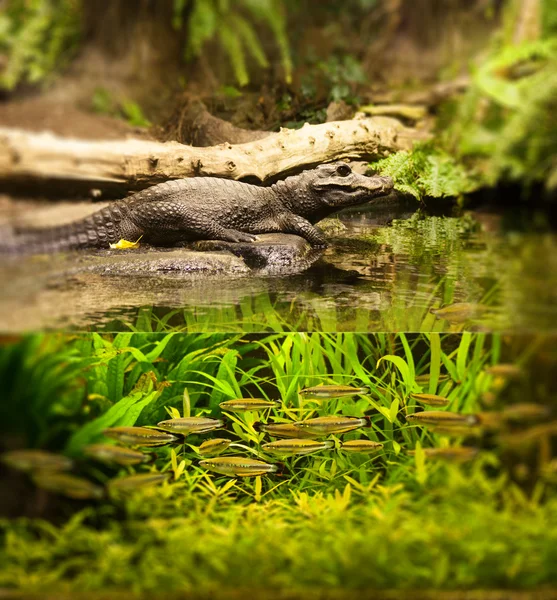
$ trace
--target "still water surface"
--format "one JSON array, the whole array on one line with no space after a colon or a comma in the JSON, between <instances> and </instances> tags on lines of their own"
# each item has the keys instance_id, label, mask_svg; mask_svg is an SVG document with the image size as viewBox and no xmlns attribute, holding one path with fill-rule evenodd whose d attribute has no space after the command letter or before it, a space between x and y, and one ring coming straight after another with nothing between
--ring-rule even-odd
<instances>
[{"instance_id":1,"label":"still water surface","mask_svg":"<svg viewBox=\"0 0 557 600\"><path fill-rule=\"evenodd\" d=\"M46 256L8 266L3 279L9 283L2 298L0 330L9 331L37 329L137 330L242 331L294 330L323 331L546 331L557 327L557 234L536 218L525 221L512 216L485 212L455 217L426 216L401 211L387 222L386 216L360 210L342 215L331 245L317 262L303 272L286 276L200 277L192 279L162 274L143 276L102 276L83 273L79 277L50 272L52 259ZM458 303L452 315L435 314L431 311Z\"/></svg>"}]
</instances>

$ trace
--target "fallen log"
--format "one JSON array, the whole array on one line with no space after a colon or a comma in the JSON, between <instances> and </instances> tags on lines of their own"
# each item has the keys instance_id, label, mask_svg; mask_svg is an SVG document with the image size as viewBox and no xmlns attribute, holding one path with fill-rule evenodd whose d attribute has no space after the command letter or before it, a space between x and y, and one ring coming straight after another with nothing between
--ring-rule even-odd
<instances>
[{"instance_id":1,"label":"fallen log","mask_svg":"<svg viewBox=\"0 0 557 600\"><path fill-rule=\"evenodd\" d=\"M35 133L16 129L0 128L0 182L39 180L61 180L86 183L102 189L104 185L124 184L128 189L137 190L166 180L195 176L216 176L260 183L267 183L295 172L337 159L373 160L398 150L411 148L413 142L427 137L426 133L402 126L397 120L383 117L335 122L317 125L306 125L298 130L283 129L262 139L238 145L224 144L203 148L188 146L173 142L164 143L135 139L116 141L89 141L58 137L50 133Z\"/></svg>"}]
</instances>

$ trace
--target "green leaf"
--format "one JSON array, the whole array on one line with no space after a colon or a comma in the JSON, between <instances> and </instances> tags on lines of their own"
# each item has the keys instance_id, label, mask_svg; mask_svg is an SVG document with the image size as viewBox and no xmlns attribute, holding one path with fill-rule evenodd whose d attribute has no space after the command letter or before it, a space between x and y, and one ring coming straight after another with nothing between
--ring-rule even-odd
<instances>
[{"instance_id":1,"label":"green leaf","mask_svg":"<svg viewBox=\"0 0 557 600\"><path fill-rule=\"evenodd\" d=\"M432 394L436 393L440 372L441 360L441 346L440 335L437 333L429 333L430 351L430 376L428 393Z\"/></svg>"},{"instance_id":2,"label":"green leaf","mask_svg":"<svg viewBox=\"0 0 557 600\"><path fill-rule=\"evenodd\" d=\"M414 387L415 373L415 368L413 354L405 334L400 332L399 336L405 352L406 362L408 369L408 378L407 385Z\"/></svg>"},{"instance_id":3,"label":"green leaf","mask_svg":"<svg viewBox=\"0 0 557 600\"><path fill-rule=\"evenodd\" d=\"M394 355L387 355L382 357L377 361L376 367L377 369L382 361L386 361L390 362L396 366L400 373L403 381L405 384L408 390L412 389L413 376L411 378L409 367L405 360L398 356Z\"/></svg>"},{"instance_id":4,"label":"green leaf","mask_svg":"<svg viewBox=\"0 0 557 600\"><path fill-rule=\"evenodd\" d=\"M399 401L398 397L392 401L389 412L389 419L392 424L396 421L399 410Z\"/></svg>"},{"instance_id":5,"label":"green leaf","mask_svg":"<svg viewBox=\"0 0 557 600\"><path fill-rule=\"evenodd\" d=\"M467 363L469 348L471 343L473 339L471 333L467 332L462 334L461 339L458 350L457 355L456 365L457 369L458 380L462 382L465 379L467 370Z\"/></svg>"},{"instance_id":6,"label":"green leaf","mask_svg":"<svg viewBox=\"0 0 557 600\"><path fill-rule=\"evenodd\" d=\"M421 443L416 441L414 460L416 471L416 479L420 485L424 485L427 480L427 472L425 462L425 454L421 446Z\"/></svg>"},{"instance_id":7,"label":"green leaf","mask_svg":"<svg viewBox=\"0 0 557 600\"><path fill-rule=\"evenodd\" d=\"M103 430L110 427L121 426L133 426L144 407L148 405L158 394L158 392L154 392L144 397L142 393L135 392L123 398L115 404L104 414L83 426L71 436L66 446L65 452L70 455L74 455L78 453L83 446L93 443L102 437Z\"/></svg>"}]
</instances>

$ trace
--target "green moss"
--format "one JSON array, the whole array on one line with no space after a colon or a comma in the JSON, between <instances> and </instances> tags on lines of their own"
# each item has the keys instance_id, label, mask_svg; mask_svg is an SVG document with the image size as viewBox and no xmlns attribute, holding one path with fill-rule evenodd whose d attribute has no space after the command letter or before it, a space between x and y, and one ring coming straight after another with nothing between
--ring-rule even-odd
<instances>
[{"instance_id":1,"label":"green moss","mask_svg":"<svg viewBox=\"0 0 557 600\"><path fill-rule=\"evenodd\" d=\"M44 592L125 589L146 592L227 590L248 587L274 590L419 588L464 589L478 586L517 589L557 583L554 565L557 560L557 501L533 508L509 505L501 508L488 496L471 497L462 490L434 501L426 492L411 497L398 486L378 487L360 496L347 486L340 496L292 492L291 500L273 501L245 506L230 502L194 499L184 490L176 489L173 499L159 490L143 494L142 501L156 509L156 514L139 519L131 517L99 528L86 523L93 516L88 509L58 528L36 520L3 523L4 543L1 555L0 586ZM161 505L176 505L161 516Z\"/></svg>"},{"instance_id":2,"label":"green moss","mask_svg":"<svg viewBox=\"0 0 557 600\"><path fill-rule=\"evenodd\" d=\"M442 108L437 132L433 140L426 144L419 144L410 152L403 151L370 165L372 169L395 178L396 188L421 200L427 197L450 197L457 198L483 187L491 187L501 184L515 184L527 191L537 184L543 184L549 192L557 186L557 50L557 38L549 30L544 38L519 44L494 43L489 55L470 70L470 86L460 99L453 100Z\"/></svg>"},{"instance_id":3,"label":"green moss","mask_svg":"<svg viewBox=\"0 0 557 600\"><path fill-rule=\"evenodd\" d=\"M536 353L545 347L538 338L510 348L499 335L365 335L289 334L259 336L122 334L114 336L33 336L0 352L1 374L14 401L3 409L1 428L14 434L10 424L19 421L21 445L36 445L78 456L83 445L102 439L102 429L109 424L153 424L166 415L167 409L220 416L219 401L245 395L283 399L274 416L297 418L320 414L369 415L372 426L343 438L367 437L384 444L383 451L372 457L330 451L286 460L282 475L234 479L209 474L198 466L197 446L203 438L191 436L183 446L156 449L156 463L134 468L138 473L153 468L175 474L172 482L81 507L53 495L47 504L70 516L52 523L44 519L21 518L1 521L0 586L25 592L60 593L133 589L138 592L205 592L242 588L280 590L419 588L459 589L482 588L526 588L556 584L557 532L555 484L534 472L520 487L510 478L516 460L528 462L537 452L514 458L489 437L465 442L480 447L479 457L467 465L447 464L408 455L406 449L449 444L449 439L408 423L404 415L413 410L408 394L418 390L448 397L453 411L477 412L480 398L489 390L496 394L496 406L509 401L539 400L547 391L544 375L526 376L519 382L502 386L484 368L505 360L525 366L536 363ZM372 390L368 396L301 404L298 390L302 387L328 382L365 384ZM230 415L227 436L256 454L263 436L253 428L253 422L265 416ZM101 485L129 470L97 466L80 459L76 472ZM47 416L26 430L28 414ZM55 357L62 370L50 372ZM20 398L29 404L23 415ZM76 370L82 379L75 390Z\"/></svg>"},{"instance_id":4,"label":"green moss","mask_svg":"<svg viewBox=\"0 0 557 600\"><path fill-rule=\"evenodd\" d=\"M6 64L0 75L0 89L12 90L20 83L24 82L33 84L44 81L56 71L65 66L75 54L81 37L81 5L79 1L71 0L54 1L50 0L7 0L0 16L0 53L6 56Z\"/></svg>"},{"instance_id":5,"label":"green moss","mask_svg":"<svg viewBox=\"0 0 557 600\"><path fill-rule=\"evenodd\" d=\"M458 197L475 190L480 182L447 152L437 147L435 143L418 144L411 152L403 151L398 152L386 158L371 164L370 168L383 175L387 175L393 178L395 182L395 189L413 196L418 200L422 200L426 197L438 198L443 197Z\"/></svg>"}]
</instances>

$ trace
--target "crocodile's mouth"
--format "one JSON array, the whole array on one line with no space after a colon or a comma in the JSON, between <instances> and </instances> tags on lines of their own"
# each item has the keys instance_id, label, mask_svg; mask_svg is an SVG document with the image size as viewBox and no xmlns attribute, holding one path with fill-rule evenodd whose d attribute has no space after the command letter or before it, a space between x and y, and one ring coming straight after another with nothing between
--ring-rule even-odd
<instances>
[{"instance_id":1,"label":"crocodile's mouth","mask_svg":"<svg viewBox=\"0 0 557 600\"><path fill-rule=\"evenodd\" d=\"M330 183L326 188L331 191L337 191L346 195L368 195L372 197L387 195L392 191L394 184L393 180L389 177L376 176L365 182L366 183L348 185L340 183Z\"/></svg>"},{"instance_id":2,"label":"crocodile's mouth","mask_svg":"<svg viewBox=\"0 0 557 600\"><path fill-rule=\"evenodd\" d=\"M327 186L328 203L331 205L340 206L347 203L348 198L354 203L365 202L380 197L385 196L390 194L393 188L392 180L372 187L364 185L354 186L333 185Z\"/></svg>"}]
</instances>

